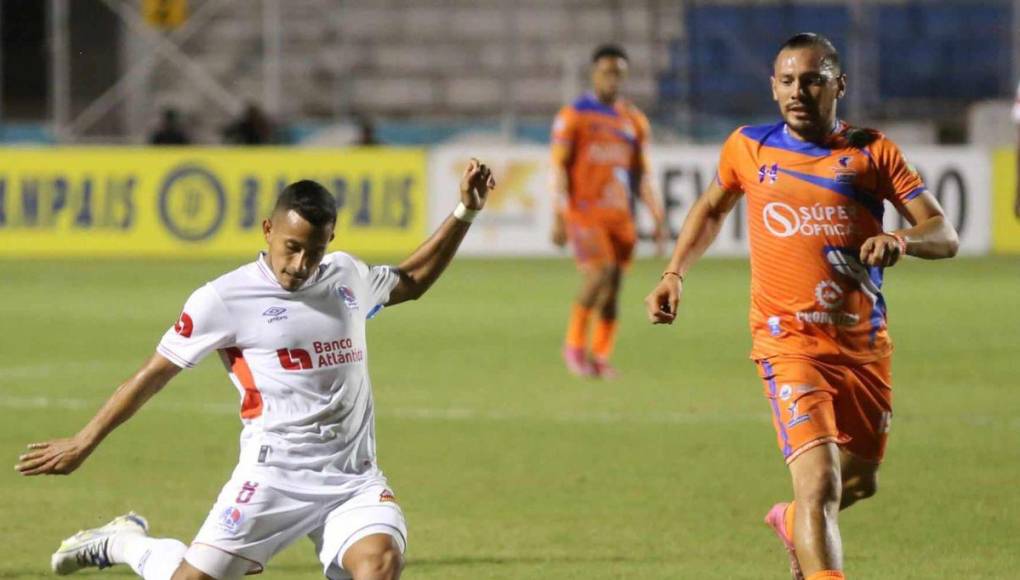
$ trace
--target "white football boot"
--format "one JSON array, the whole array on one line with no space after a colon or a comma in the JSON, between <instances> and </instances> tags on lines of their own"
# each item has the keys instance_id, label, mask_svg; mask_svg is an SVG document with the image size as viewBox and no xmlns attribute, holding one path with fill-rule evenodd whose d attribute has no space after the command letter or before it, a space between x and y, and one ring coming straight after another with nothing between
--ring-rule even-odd
<instances>
[{"instance_id":1,"label":"white football boot","mask_svg":"<svg viewBox=\"0 0 1020 580\"><path fill-rule=\"evenodd\" d=\"M66 575L87 567L106 568L112 566L108 551L110 540L119 534L138 534L147 535L148 524L145 518L133 512L115 518L104 526L80 531L62 542L59 548L51 557L51 569L58 575Z\"/></svg>"}]
</instances>

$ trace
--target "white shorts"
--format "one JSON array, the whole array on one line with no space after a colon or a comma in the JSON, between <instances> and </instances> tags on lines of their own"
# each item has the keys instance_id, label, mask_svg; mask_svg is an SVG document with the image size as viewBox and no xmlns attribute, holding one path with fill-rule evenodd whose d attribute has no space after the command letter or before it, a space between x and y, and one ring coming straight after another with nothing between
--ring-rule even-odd
<instances>
[{"instance_id":1,"label":"white shorts","mask_svg":"<svg viewBox=\"0 0 1020 580\"><path fill-rule=\"evenodd\" d=\"M302 536L308 536L313 542L323 567L324 575L331 580L349 580L352 576L340 566L346 550L360 539L372 534L388 534L395 539L402 553L406 550L407 531L404 516L391 491L383 484L370 482L353 493L341 496L303 494L284 490L235 474L223 488L209 515L185 555L185 561L209 575L222 580L239 578L246 574L259 574L271 558Z\"/></svg>"}]
</instances>

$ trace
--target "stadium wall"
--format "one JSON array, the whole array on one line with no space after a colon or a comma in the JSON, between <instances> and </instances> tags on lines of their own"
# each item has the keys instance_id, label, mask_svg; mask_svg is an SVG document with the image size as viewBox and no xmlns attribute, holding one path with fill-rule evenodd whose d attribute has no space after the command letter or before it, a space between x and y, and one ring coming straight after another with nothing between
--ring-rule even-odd
<instances>
[{"instance_id":1,"label":"stadium wall","mask_svg":"<svg viewBox=\"0 0 1020 580\"><path fill-rule=\"evenodd\" d=\"M262 245L260 225L281 187L299 178L322 180L337 196L341 212L335 247L368 257L390 257L410 252L455 206L460 173L470 156L480 157L493 167L500 184L463 247L464 254L483 256L556 256L562 253L549 242L552 212L548 150L539 146L450 146L427 149L411 148L287 149L174 148L170 149L108 148L7 149L0 152L0 257L193 257L246 256ZM1020 223L1012 219L1013 156L1008 152L995 153L979 147L917 147L908 154L961 233L961 253L984 255L992 249L992 193L996 192L996 251L1020 252ZM663 196L674 236L697 196L715 175L717 147L655 147L653 161L656 185ZM731 215L709 253L718 256L746 256L746 211L742 204ZM643 208L639 208L640 254L652 254L651 220ZM886 227L899 227L900 217L887 207Z\"/></svg>"},{"instance_id":2,"label":"stadium wall","mask_svg":"<svg viewBox=\"0 0 1020 580\"><path fill-rule=\"evenodd\" d=\"M0 255L17 257L124 256L210 257L248 255L262 246L261 222L271 209L279 190L290 182L307 177L322 182L336 195L341 215L335 246L364 256L408 253L420 243L427 229L426 153L421 149L295 149L273 148L233 149L201 148L146 149L130 148L59 148L34 150L7 150L0 153Z\"/></svg>"}]
</instances>

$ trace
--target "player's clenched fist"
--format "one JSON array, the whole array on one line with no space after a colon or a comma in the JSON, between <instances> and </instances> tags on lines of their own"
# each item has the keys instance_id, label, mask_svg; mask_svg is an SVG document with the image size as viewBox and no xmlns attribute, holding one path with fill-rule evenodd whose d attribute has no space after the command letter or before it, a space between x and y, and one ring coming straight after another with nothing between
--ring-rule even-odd
<instances>
[{"instance_id":1,"label":"player's clenched fist","mask_svg":"<svg viewBox=\"0 0 1020 580\"><path fill-rule=\"evenodd\" d=\"M905 243L902 238L888 233L884 233L867 239L862 246L860 252L860 261L867 266L888 267L894 265L905 252Z\"/></svg>"},{"instance_id":2,"label":"player's clenched fist","mask_svg":"<svg viewBox=\"0 0 1020 580\"><path fill-rule=\"evenodd\" d=\"M682 290L682 279L674 273L667 273L649 295L645 299L646 312L650 321L654 324L672 324L676 316Z\"/></svg>"},{"instance_id":3,"label":"player's clenched fist","mask_svg":"<svg viewBox=\"0 0 1020 580\"><path fill-rule=\"evenodd\" d=\"M488 192L494 188L496 183L490 169L478 160L473 158L465 170L460 183L461 201L468 210L481 210L485 204Z\"/></svg>"}]
</instances>

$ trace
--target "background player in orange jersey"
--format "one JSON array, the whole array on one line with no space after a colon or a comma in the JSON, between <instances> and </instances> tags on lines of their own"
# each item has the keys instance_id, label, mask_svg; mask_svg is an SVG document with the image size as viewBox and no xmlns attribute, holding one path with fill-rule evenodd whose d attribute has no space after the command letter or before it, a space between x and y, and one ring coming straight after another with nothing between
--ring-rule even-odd
<instances>
[{"instance_id":1,"label":"background player in orange jersey","mask_svg":"<svg viewBox=\"0 0 1020 580\"><path fill-rule=\"evenodd\" d=\"M619 46L608 45L597 48L592 57L592 90L561 110L555 120L552 137L553 177L557 199L552 240L561 247L570 241L583 281L572 308L563 354L568 370L576 375L612 378L616 373L609 363L617 328L617 302L622 272L630 262L637 238L634 221L635 191L651 212L655 223L655 238L661 252L666 235L664 212L653 191L647 150L650 130L648 120L636 107L619 96L627 71L628 63L626 53ZM593 312L597 317L588 355L589 322Z\"/></svg>"},{"instance_id":2,"label":"background player in orange jersey","mask_svg":"<svg viewBox=\"0 0 1020 580\"><path fill-rule=\"evenodd\" d=\"M772 92L784 121L773 125L741 127L729 137L722 149L717 179L693 206L683 226L667 269L645 302L649 320L657 324L674 322L687 272L714 239L725 217L742 195L747 197L751 252L751 307L752 353L762 377L781 448L791 472L795 502L775 504L766 519L787 546L794 578L843 578L842 548L837 519L838 511L874 494L891 415L890 358L892 348L886 330L885 303L881 293L883 268L894 265L903 254L932 259L953 257L959 241L937 202L892 143L876 131L854 128L836 119L836 104L847 88L837 52L826 38L805 32L786 41L775 59ZM882 232L883 201L890 201L912 226L894 232Z\"/></svg>"}]
</instances>

